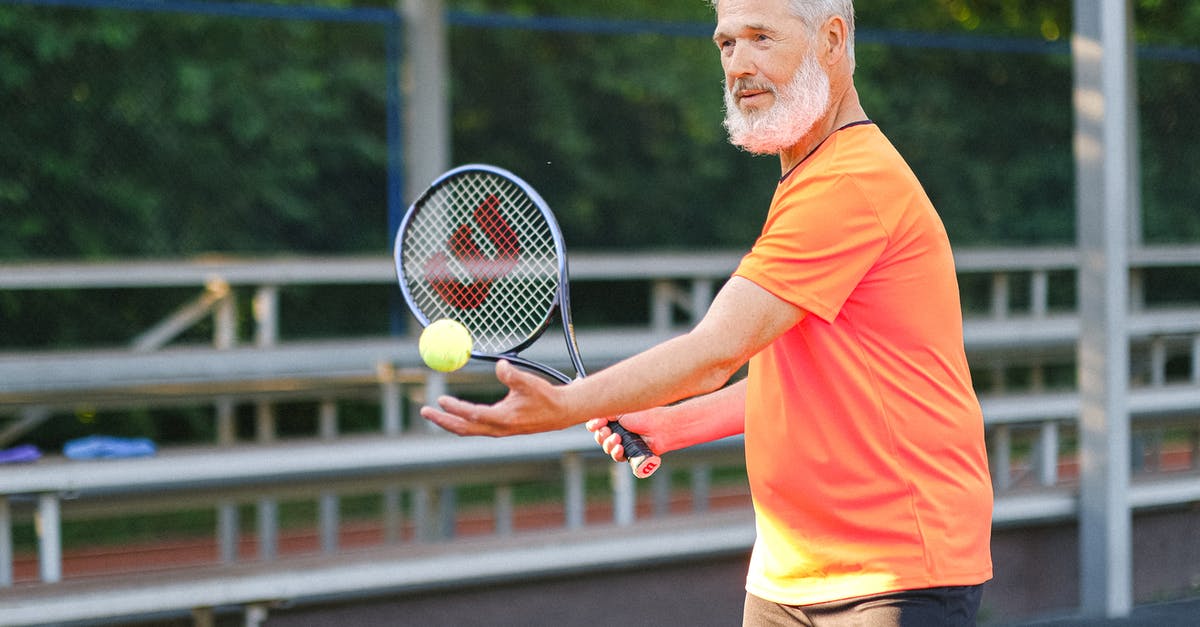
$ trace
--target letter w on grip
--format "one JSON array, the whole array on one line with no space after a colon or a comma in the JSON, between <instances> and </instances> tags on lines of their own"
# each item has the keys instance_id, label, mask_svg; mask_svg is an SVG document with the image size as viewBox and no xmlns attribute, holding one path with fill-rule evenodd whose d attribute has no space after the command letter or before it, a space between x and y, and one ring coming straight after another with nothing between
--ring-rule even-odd
<instances>
[{"instance_id":1,"label":"letter w on grip","mask_svg":"<svg viewBox=\"0 0 1200 627\"><path fill-rule=\"evenodd\" d=\"M507 276L516 265L521 251L516 232L499 211L499 198L490 194L474 211L473 221L496 249L494 254L488 256L474 239L474 229L471 224L462 224L455 229L446 244L450 253L469 276L468 280L459 277L452 269L450 257L444 252L435 253L426 263L425 271L428 281L437 294L449 305L458 309L475 309L487 299L493 280Z\"/></svg>"}]
</instances>

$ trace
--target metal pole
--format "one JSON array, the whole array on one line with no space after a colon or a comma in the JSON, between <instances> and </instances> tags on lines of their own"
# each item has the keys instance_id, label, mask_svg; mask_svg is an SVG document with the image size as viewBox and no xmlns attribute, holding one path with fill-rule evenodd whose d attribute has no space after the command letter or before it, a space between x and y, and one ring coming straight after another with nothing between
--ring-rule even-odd
<instances>
[{"instance_id":1,"label":"metal pole","mask_svg":"<svg viewBox=\"0 0 1200 627\"><path fill-rule=\"evenodd\" d=\"M405 199L410 203L418 193L449 167L450 159L449 89L448 80L451 75L446 31L444 2L440 0L400 0L400 12L405 21L406 64L401 89L406 107L404 121L405 160Z\"/></svg>"},{"instance_id":2,"label":"metal pole","mask_svg":"<svg viewBox=\"0 0 1200 627\"><path fill-rule=\"evenodd\" d=\"M634 476L624 464L615 464L609 464L612 489L613 510L614 522L620 526L628 526L634 523L636 516L636 488Z\"/></svg>"},{"instance_id":3,"label":"metal pole","mask_svg":"<svg viewBox=\"0 0 1200 627\"><path fill-rule=\"evenodd\" d=\"M217 509L217 534L220 563L226 565L234 564L238 559L239 530L240 526L239 522L240 516L238 505L235 501L226 499L219 502Z\"/></svg>"},{"instance_id":4,"label":"metal pole","mask_svg":"<svg viewBox=\"0 0 1200 627\"><path fill-rule=\"evenodd\" d=\"M331 490L321 491L318 502L318 510L321 551L325 554L336 554L339 544L340 510L340 500L339 495Z\"/></svg>"},{"instance_id":5,"label":"metal pole","mask_svg":"<svg viewBox=\"0 0 1200 627\"><path fill-rule=\"evenodd\" d=\"M405 103L404 128L404 178L406 202L412 202L420 192L449 167L451 150L449 78L452 74L450 67L444 4L443 0L398 0L400 13L404 18L405 62L401 88ZM433 388L443 381L431 373L426 387ZM392 328L399 330L400 324L395 320ZM409 326L412 331L418 330L415 324Z\"/></svg>"},{"instance_id":6,"label":"metal pole","mask_svg":"<svg viewBox=\"0 0 1200 627\"><path fill-rule=\"evenodd\" d=\"M402 125L403 107L401 95L401 68L403 61L402 43L403 39L402 30L404 25L402 20L398 19L387 25L386 44L387 57L386 126L388 150L388 187L387 208L390 250L404 210L403 170L404 164L404 154Z\"/></svg>"},{"instance_id":7,"label":"metal pole","mask_svg":"<svg viewBox=\"0 0 1200 627\"><path fill-rule=\"evenodd\" d=\"M394 248L396 235L405 209L405 177L404 173L405 151L402 126L405 107L402 101L402 67L404 56L402 43L404 23L398 2L395 9L398 18L387 26L386 44L387 56L387 118L386 122L388 151L387 202L388 251ZM393 335L403 335L407 326L407 312L397 293L392 290L390 297L389 327Z\"/></svg>"},{"instance_id":8,"label":"metal pole","mask_svg":"<svg viewBox=\"0 0 1200 627\"><path fill-rule=\"evenodd\" d=\"M36 533L38 538L40 575L42 581L48 583L55 583L62 580L62 546L60 502L57 494L48 493L39 495L36 516Z\"/></svg>"},{"instance_id":9,"label":"metal pole","mask_svg":"<svg viewBox=\"0 0 1200 627\"><path fill-rule=\"evenodd\" d=\"M257 507L258 517L257 521L258 537L258 556L261 561L268 562L273 561L278 557L279 539L279 509L277 500L270 496L264 496L259 499Z\"/></svg>"},{"instance_id":10,"label":"metal pole","mask_svg":"<svg viewBox=\"0 0 1200 627\"><path fill-rule=\"evenodd\" d=\"M1130 215L1137 211L1137 172L1133 169L1136 138L1131 7L1126 0L1074 0L1075 26L1073 35L1077 230L1080 261L1078 282L1081 329L1078 350L1078 373L1081 402L1080 423L1080 611L1087 617L1125 617L1131 609L1131 516L1128 501L1130 457L1128 314L1129 292L1128 258Z\"/></svg>"},{"instance_id":11,"label":"metal pole","mask_svg":"<svg viewBox=\"0 0 1200 627\"><path fill-rule=\"evenodd\" d=\"M562 457L564 489L564 503L565 525L567 529L578 529L584 527L586 520L586 497L585 492L586 472L584 460L578 452L567 452Z\"/></svg>"},{"instance_id":12,"label":"metal pole","mask_svg":"<svg viewBox=\"0 0 1200 627\"><path fill-rule=\"evenodd\" d=\"M8 496L0 495L0 588L12 587L14 583L13 562L14 554L12 538L12 524L13 520Z\"/></svg>"}]
</instances>

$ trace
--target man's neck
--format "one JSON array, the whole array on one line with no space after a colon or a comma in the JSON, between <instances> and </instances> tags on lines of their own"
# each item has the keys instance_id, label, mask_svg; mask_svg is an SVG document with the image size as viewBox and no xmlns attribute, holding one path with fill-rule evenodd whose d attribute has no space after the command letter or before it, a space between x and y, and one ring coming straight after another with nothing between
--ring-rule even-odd
<instances>
[{"instance_id":1,"label":"man's neck","mask_svg":"<svg viewBox=\"0 0 1200 627\"><path fill-rule=\"evenodd\" d=\"M794 145L780 152L781 172L786 174L803 160L831 135L839 129L849 124L868 119L861 105L855 88L851 84L833 104L827 115L814 124L813 129Z\"/></svg>"}]
</instances>

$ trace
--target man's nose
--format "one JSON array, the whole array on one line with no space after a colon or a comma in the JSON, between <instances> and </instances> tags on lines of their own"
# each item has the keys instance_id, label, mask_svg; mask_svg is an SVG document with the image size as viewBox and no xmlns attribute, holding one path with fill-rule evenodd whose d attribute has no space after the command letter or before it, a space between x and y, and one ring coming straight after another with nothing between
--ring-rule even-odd
<instances>
[{"instance_id":1,"label":"man's nose","mask_svg":"<svg viewBox=\"0 0 1200 627\"><path fill-rule=\"evenodd\" d=\"M733 49L726 58L725 71L730 83L735 79L755 75L757 71L751 51L746 50L745 46L735 45Z\"/></svg>"}]
</instances>

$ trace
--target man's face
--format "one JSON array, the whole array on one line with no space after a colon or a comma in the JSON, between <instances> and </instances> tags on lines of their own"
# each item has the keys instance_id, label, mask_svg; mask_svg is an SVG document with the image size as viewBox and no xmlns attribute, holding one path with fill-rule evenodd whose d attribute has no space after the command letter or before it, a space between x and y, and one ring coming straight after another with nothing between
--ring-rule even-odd
<instances>
[{"instance_id":1,"label":"man's face","mask_svg":"<svg viewBox=\"0 0 1200 627\"><path fill-rule=\"evenodd\" d=\"M725 75L725 124L732 143L756 154L773 154L798 143L828 111L830 96L829 76L817 59L813 37L803 22L789 12L785 0L723 0L717 5L718 20L713 39L720 51Z\"/></svg>"}]
</instances>

